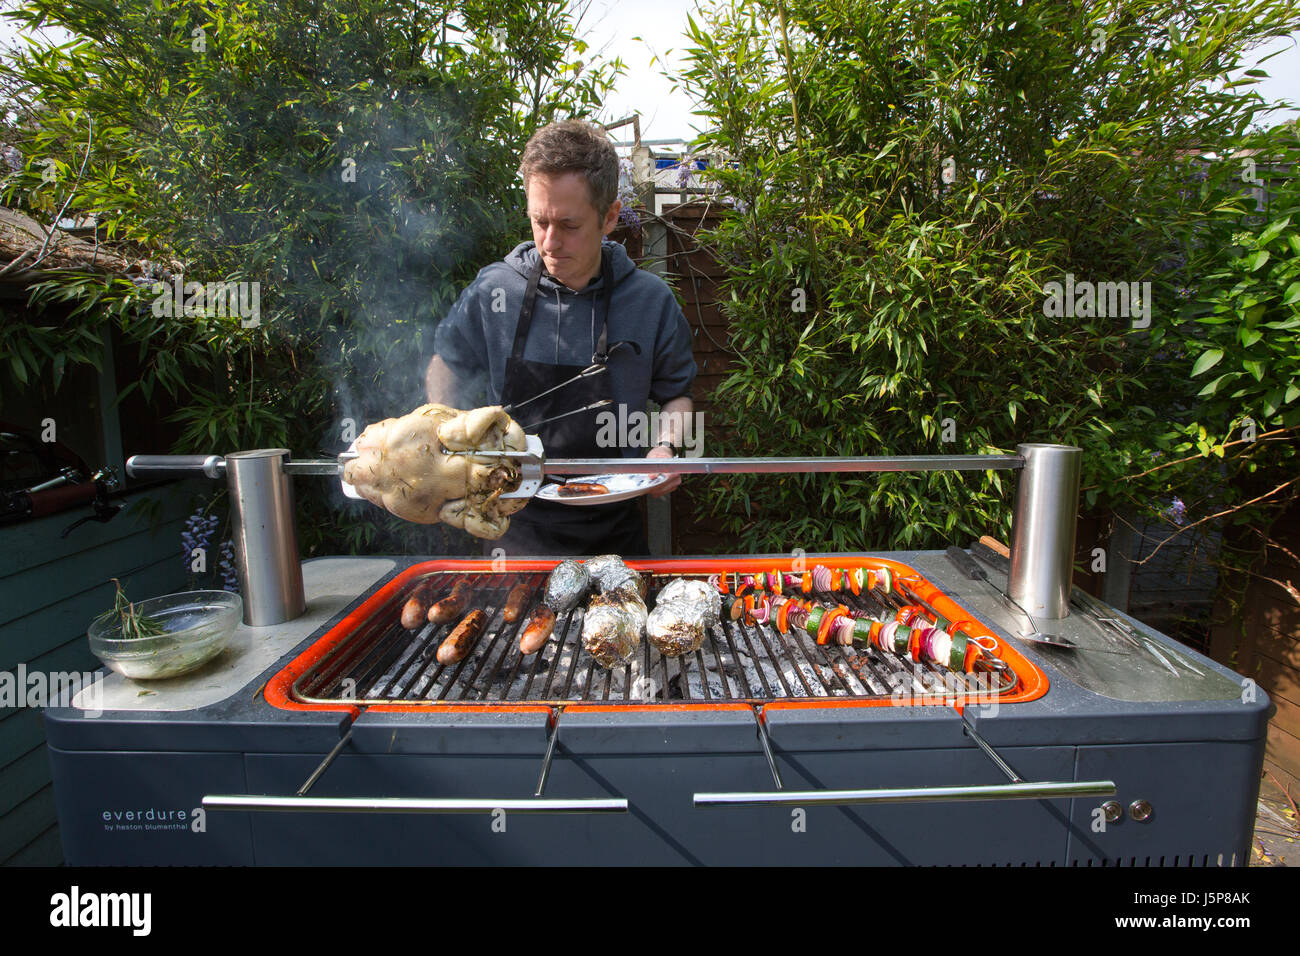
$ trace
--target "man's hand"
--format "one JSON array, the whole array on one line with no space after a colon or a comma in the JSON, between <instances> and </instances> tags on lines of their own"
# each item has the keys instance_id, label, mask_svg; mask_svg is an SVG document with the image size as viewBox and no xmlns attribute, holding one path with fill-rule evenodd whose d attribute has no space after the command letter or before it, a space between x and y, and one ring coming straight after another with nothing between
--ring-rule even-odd
<instances>
[{"instance_id":1,"label":"man's hand","mask_svg":"<svg viewBox=\"0 0 1300 956\"><path fill-rule=\"evenodd\" d=\"M647 494L651 496L661 496L670 492L681 484L681 474L672 474L668 481L649 490ZM653 447L647 454L647 459L659 459L675 457L672 449L661 445ZM653 477L657 477L659 473L653 473Z\"/></svg>"},{"instance_id":2,"label":"man's hand","mask_svg":"<svg viewBox=\"0 0 1300 956\"><path fill-rule=\"evenodd\" d=\"M659 432L655 439L656 445L646 454L648 459L675 457L673 449L658 442L669 441L675 446L680 446L683 441L686 417L692 413L693 403L689 396L679 396L665 402L661 410L659 421ZM670 476L669 480L646 493L652 496L662 496L677 488L681 483L681 473L675 473Z\"/></svg>"}]
</instances>

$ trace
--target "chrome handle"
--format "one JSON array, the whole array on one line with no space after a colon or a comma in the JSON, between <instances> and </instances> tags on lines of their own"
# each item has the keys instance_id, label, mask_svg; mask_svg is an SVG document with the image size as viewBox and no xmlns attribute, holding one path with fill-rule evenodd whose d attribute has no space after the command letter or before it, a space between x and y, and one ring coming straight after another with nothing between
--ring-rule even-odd
<instances>
[{"instance_id":1,"label":"chrome handle","mask_svg":"<svg viewBox=\"0 0 1300 956\"><path fill-rule=\"evenodd\" d=\"M922 802L1046 799L1115 795L1117 786L1111 781L1088 781L1084 782L1066 782L1016 783L995 785L878 789L762 792L696 793L693 798L695 807L846 805Z\"/></svg>"},{"instance_id":2,"label":"chrome handle","mask_svg":"<svg viewBox=\"0 0 1300 956\"><path fill-rule=\"evenodd\" d=\"M225 464L222 456L212 455L134 455L126 460L125 469L128 476L134 478L206 477L216 479L224 474Z\"/></svg>"},{"instance_id":3,"label":"chrome handle","mask_svg":"<svg viewBox=\"0 0 1300 956\"><path fill-rule=\"evenodd\" d=\"M510 813L627 813L629 804L625 798L562 799L506 799L319 797L252 795L212 795L203 797L202 806L208 810L335 813L489 813L500 810Z\"/></svg>"}]
</instances>

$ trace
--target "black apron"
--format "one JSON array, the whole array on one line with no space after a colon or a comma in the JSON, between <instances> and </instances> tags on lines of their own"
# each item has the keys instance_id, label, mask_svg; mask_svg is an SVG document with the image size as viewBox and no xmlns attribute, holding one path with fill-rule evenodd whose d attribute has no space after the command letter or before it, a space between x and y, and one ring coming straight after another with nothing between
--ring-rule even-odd
<instances>
[{"instance_id":1,"label":"black apron","mask_svg":"<svg viewBox=\"0 0 1300 956\"><path fill-rule=\"evenodd\" d=\"M535 498L510 518L509 529L503 537L484 542L484 553L490 555L497 548L512 556L568 556L613 553L625 556L648 554L648 545L640 509L636 499L604 505L566 505ZM618 450L597 446L597 417L601 411L617 411L612 405L570 416L533 428L529 424L604 399L612 399L608 372L579 379L511 414L528 434L539 434L547 458L603 458L619 456ZM588 366L556 365L523 359L543 265L540 256L529 276L511 355L507 362L501 404L506 405L523 402L575 376ZM598 315L601 330L591 364L605 364L608 356L607 333L614 281L608 254L602 248L603 305ZM613 348L638 346L620 342Z\"/></svg>"}]
</instances>

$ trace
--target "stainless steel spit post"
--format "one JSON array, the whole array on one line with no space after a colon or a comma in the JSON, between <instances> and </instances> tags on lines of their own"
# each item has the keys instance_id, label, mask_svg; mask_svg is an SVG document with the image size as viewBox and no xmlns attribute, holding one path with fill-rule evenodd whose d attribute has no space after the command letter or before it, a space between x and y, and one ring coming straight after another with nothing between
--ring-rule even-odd
<instances>
[{"instance_id":1,"label":"stainless steel spit post","mask_svg":"<svg viewBox=\"0 0 1300 956\"><path fill-rule=\"evenodd\" d=\"M1018 444L1018 452L1025 462L1019 478L1014 509L1008 590L1011 597L1033 616L1059 620L1068 616L1079 496L1082 453L1080 448L1061 444Z\"/></svg>"},{"instance_id":2,"label":"stainless steel spit post","mask_svg":"<svg viewBox=\"0 0 1300 956\"><path fill-rule=\"evenodd\" d=\"M243 602L243 621L250 626L263 626L281 623L299 617L306 608L303 579L294 520L294 498L291 478L283 468L291 453L287 448L235 452L225 457L225 469L232 505L235 555Z\"/></svg>"}]
</instances>

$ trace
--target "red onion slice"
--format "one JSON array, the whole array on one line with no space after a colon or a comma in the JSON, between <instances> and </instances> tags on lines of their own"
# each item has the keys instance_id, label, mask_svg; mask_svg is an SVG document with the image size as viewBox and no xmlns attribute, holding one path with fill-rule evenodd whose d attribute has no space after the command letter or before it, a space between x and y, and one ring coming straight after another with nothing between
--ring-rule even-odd
<instances>
[{"instance_id":1,"label":"red onion slice","mask_svg":"<svg viewBox=\"0 0 1300 956\"><path fill-rule=\"evenodd\" d=\"M847 615L842 615L833 622L833 636L836 642L843 646L850 646L853 641L854 628L855 622L853 618Z\"/></svg>"},{"instance_id":2,"label":"red onion slice","mask_svg":"<svg viewBox=\"0 0 1300 956\"><path fill-rule=\"evenodd\" d=\"M824 591L830 590L831 578L831 570L820 564L815 566L812 572L812 581L814 589Z\"/></svg>"},{"instance_id":3,"label":"red onion slice","mask_svg":"<svg viewBox=\"0 0 1300 956\"><path fill-rule=\"evenodd\" d=\"M894 638L899 625L897 621L892 621L884 626L879 634L880 649L893 652L894 648Z\"/></svg>"}]
</instances>

